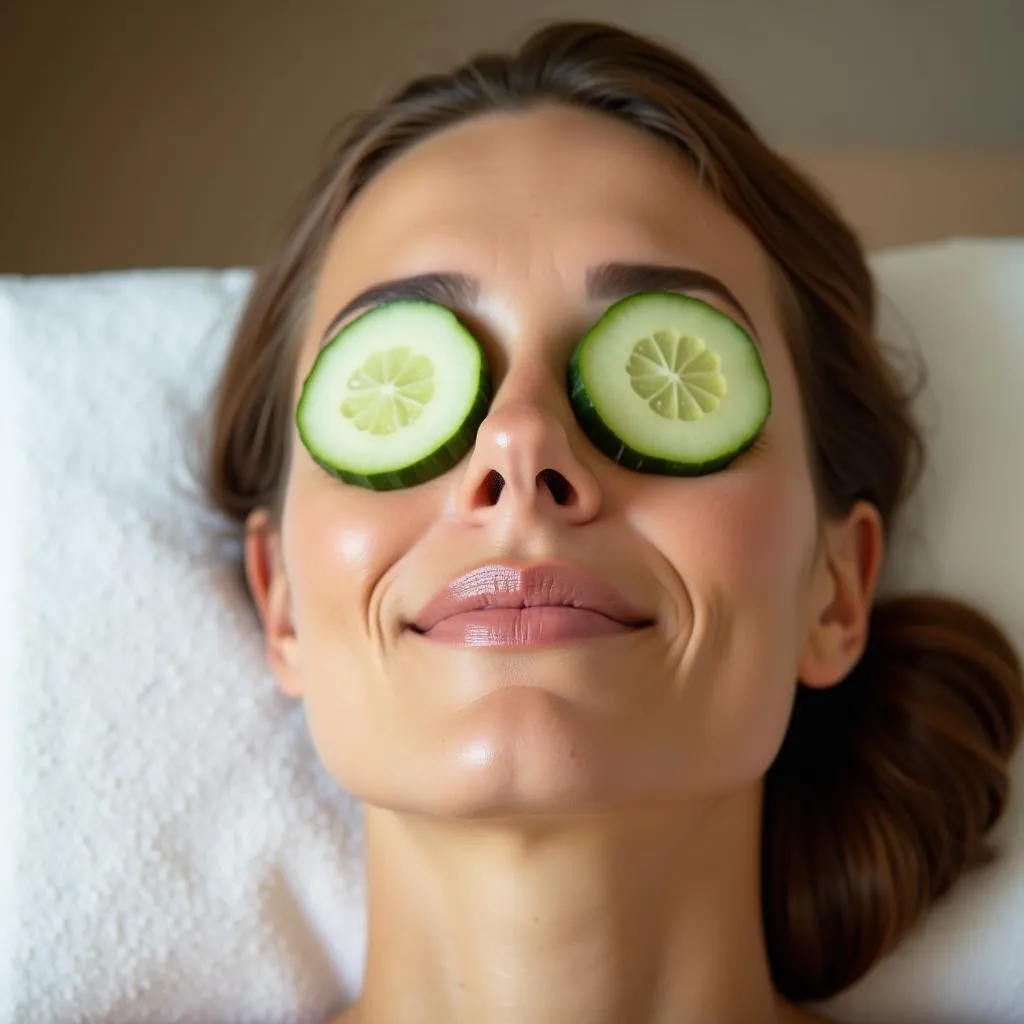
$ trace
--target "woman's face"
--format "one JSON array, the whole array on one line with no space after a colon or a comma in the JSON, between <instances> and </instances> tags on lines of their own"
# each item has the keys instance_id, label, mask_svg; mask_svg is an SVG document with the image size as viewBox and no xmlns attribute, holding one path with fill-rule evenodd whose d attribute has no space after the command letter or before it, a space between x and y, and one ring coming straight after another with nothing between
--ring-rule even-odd
<instances>
[{"instance_id":1,"label":"woman's face","mask_svg":"<svg viewBox=\"0 0 1024 1024\"><path fill-rule=\"evenodd\" d=\"M375 804L430 813L475 814L520 813L710 795L753 783L764 774L782 742L803 660L813 656L812 634L833 592L819 536L797 385L783 334L769 262L750 232L703 190L686 164L659 141L600 115L549 106L524 114L487 116L436 135L399 158L368 185L341 222L318 282L297 368L295 398L338 311L370 286L416 275L451 272L472 279L473 288L453 307L482 345L491 368L495 396L472 451L451 471L415 488L381 493L343 484L315 464L296 434L265 617L273 667L283 690L303 698L311 734L323 764L340 785ZM575 344L613 300L587 293L595 268L610 264L694 268L723 282L750 319L715 291L693 291L756 336L774 402L760 445L721 471L698 478L670 478L625 470L599 453L576 422L566 392L566 366ZM654 624L594 639L544 646L464 646L436 641L407 628L423 605L450 579L487 563L521 567L549 561L580 567L616 588ZM554 470L571 488L572 501L556 501L543 470ZM616 277L625 291L645 290L643 276L628 271Z\"/></svg>"}]
</instances>

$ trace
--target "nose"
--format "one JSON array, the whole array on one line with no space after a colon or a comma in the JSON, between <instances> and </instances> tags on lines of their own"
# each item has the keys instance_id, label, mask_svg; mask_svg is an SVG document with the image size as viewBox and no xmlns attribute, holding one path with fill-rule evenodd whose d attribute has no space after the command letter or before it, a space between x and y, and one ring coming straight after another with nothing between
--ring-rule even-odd
<instances>
[{"instance_id":1,"label":"nose","mask_svg":"<svg viewBox=\"0 0 1024 1024\"><path fill-rule=\"evenodd\" d=\"M531 401L505 401L491 411L478 430L476 441L457 499L459 514L465 521L483 525L497 516L510 513L554 517L569 525L585 523L595 517L601 505L600 487L594 475L572 450L565 428L554 414Z\"/></svg>"}]
</instances>

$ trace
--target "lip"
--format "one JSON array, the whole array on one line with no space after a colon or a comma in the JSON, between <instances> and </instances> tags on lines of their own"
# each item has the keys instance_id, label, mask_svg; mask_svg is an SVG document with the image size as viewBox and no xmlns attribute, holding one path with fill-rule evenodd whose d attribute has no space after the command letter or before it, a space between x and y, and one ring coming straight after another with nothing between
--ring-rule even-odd
<instances>
[{"instance_id":1,"label":"lip","mask_svg":"<svg viewBox=\"0 0 1024 1024\"><path fill-rule=\"evenodd\" d=\"M575 641L628 632L651 625L653 621L610 584L582 568L566 563L549 562L525 566L496 563L481 565L447 583L429 599L409 625L415 632L434 640L468 646L534 646Z\"/></svg>"}]
</instances>

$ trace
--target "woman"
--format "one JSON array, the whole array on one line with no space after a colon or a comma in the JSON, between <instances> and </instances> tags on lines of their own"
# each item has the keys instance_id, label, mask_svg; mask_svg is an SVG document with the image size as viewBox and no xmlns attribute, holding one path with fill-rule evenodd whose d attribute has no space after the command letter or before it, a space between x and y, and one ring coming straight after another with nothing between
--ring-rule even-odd
<instances>
[{"instance_id":1,"label":"woman","mask_svg":"<svg viewBox=\"0 0 1024 1024\"><path fill-rule=\"evenodd\" d=\"M799 1004L831 996L862 976L964 871L991 856L982 839L1007 801L1006 763L1021 734L1021 666L999 629L968 607L933 596L874 602L887 529L918 468L920 448L904 390L873 339L874 288L857 239L818 192L770 149L702 71L654 43L603 25L561 24L539 31L513 56L483 55L452 74L419 79L356 125L327 163L251 292L219 391L210 482L217 505L245 525L245 568L279 688L302 700L317 753L336 782L364 800L369 900L368 954L362 996L336 1022L616 1022L790 1022L820 1020ZM731 336L768 400L724 457L695 466L633 463L586 419L578 356L580 338L595 339L631 296L705 318L714 339ZM323 454L321 418L357 418L367 396L329 392L325 410L306 413L330 361L383 311L392 316L388 352L411 360L435 322L455 355L427 361L412 413L352 438L410 429L464 358L481 384L460 443L422 476L373 481ZM337 388L367 388L397 416L401 381L364 364ZM709 408L732 401L717 354L705 368Z\"/></svg>"}]
</instances>

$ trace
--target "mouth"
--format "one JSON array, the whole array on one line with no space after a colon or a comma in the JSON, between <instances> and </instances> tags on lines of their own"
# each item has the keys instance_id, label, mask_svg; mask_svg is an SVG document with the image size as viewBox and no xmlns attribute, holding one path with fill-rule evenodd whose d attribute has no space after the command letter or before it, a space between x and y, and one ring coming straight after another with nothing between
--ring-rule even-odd
<instances>
[{"instance_id":1,"label":"mouth","mask_svg":"<svg viewBox=\"0 0 1024 1024\"><path fill-rule=\"evenodd\" d=\"M653 625L655 619L637 608L613 586L579 567L563 563L544 563L524 567L505 564L485 564L450 581L430 599L408 626L411 631L433 641L471 647L530 647L562 644L634 632Z\"/></svg>"}]
</instances>

